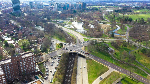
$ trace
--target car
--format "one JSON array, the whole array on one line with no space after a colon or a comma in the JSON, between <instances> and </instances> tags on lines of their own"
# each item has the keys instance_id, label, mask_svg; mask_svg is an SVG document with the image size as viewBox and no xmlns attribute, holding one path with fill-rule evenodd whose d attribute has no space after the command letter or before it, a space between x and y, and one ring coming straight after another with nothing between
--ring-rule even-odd
<instances>
[{"instance_id":1,"label":"car","mask_svg":"<svg viewBox=\"0 0 150 84\"><path fill-rule=\"evenodd\" d=\"M81 70L81 67L80 68Z\"/></svg>"},{"instance_id":2,"label":"car","mask_svg":"<svg viewBox=\"0 0 150 84\"><path fill-rule=\"evenodd\" d=\"M46 74L47 75L49 75L48 71Z\"/></svg>"},{"instance_id":3,"label":"car","mask_svg":"<svg viewBox=\"0 0 150 84\"><path fill-rule=\"evenodd\" d=\"M46 66L46 69L48 69L48 66Z\"/></svg>"},{"instance_id":4,"label":"car","mask_svg":"<svg viewBox=\"0 0 150 84\"><path fill-rule=\"evenodd\" d=\"M46 73L47 72L50 70L46 69Z\"/></svg>"},{"instance_id":5,"label":"car","mask_svg":"<svg viewBox=\"0 0 150 84\"><path fill-rule=\"evenodd\" d=\"M48 78L48 76L45 76L44 79L47 80Z\"/></svg>"},{"instance_id":6,"label":"car","mask_svg":"<svg viewBox=\"0 0 150 84\"><path fill-rule=\"evenodd\" d=\"M101 80L104 78L100 77L100 81Z\"/></svg>"},{"instance_id":7,"label":"car","mask_svg":"<svg viewBox=\"0 0 150 84\"><path fill-rule=\"evenodd\" d=\"M53 66L53 64L50 65Z\"/></svg>"},{"instance_id":8,"label":"car","mask_svg":"<svg viewBox=\"0 0 150 84\"><path fill-rule=\"evenodd\" d=\"M49 71L52 73L52 70Z\"/></svg>"},{"instance_id":9,"label":"car","mask_svg":"<svg viewBox=\"0 0 150 84\"><path fill-rule=\"evenodd\" d=\"M89 54L88 55L90 54L86 52L85 54Z\"/></svg>"},{"instance_id":10,"label":"car","mask_svg":"<svg viewBox=\"0 0 150 84\"><path fill-rule=\"evenodd\" d=\"M85 69L85 66L84 67Z\"/></svg>"},{"instance_id":11,"label":"car","mask_svg":"<svg viewBox=\"0 0 150 84\"><path fill-rule=\"evenodd\" d=\"M71 49L70 51L72 51Z\"/></svg>"},{"instance_id":12,"label":"car","mask_svg":"<svg viewBox=\"0 0 150 84\"><path fill-rule=\"evenodd\" d=\"M74 48L76 45L73 45Z\"/></svg>"},{"instance_id":13,"label":"car","mask_svg":"<svg viewBox=\"0 0 150 84\"><path fill-rule=\"evenodd\" d=\"M53 81L53 77L50 81L51 84Z\"/></svg>"},{"instance_id":14,"label":"car","mask_svg":"<svg viewBox=\"0 0 150 84\"><path fill-rule=\"evenodd\" d=\"M68 48L65 49L68 50Z\"/></svg>"},{"instance_id":15,"label":"car","mask_svg":"<svg viewBox=\"0 0 150 84\"><path fill-rule=\"evenodd\" d=\"M58 55L58 57L61 57L61 55Z\"/></svg>"}]
</instances>

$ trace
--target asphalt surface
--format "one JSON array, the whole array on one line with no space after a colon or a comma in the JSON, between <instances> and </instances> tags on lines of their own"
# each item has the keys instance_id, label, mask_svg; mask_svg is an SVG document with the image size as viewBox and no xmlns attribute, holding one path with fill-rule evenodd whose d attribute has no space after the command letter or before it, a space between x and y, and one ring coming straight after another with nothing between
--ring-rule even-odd
<instances>
[{"instance_id":1,"label":"asphalt surface","mask_svg":"<svg viewBox=\"0 0 150 84\"><path fill-rule=\"evenodd\" d=\"M134 73L132 73L129 71L124 69L109 62L95 56L90 54L91 55L87 55L80 53L83 55L85 55L85 56L90 58L98 62L103 64L116 70L117 71L118 71L125 74L129 76L132 76L133 78L142 82L145 84L150 84L150 81L147 79Z\"/></svg>"},{"instance_id":2,"label":"asphalt surface","mask_svg":"<svg viewBox=\"0 0 150 84\"><path fill-rule=\"evenodd\" d=\"M88 84L88 78L87 67L86 58L84 57L78 56L77 70L77 81L76 79L77 83L78 84Z\"/></svg>"},{"instance_id":3,"label":"asphalt surface","mask_svg":"<svg viewBox=\"0 0 150 84\"><path fill-rule=\"evenodd\" d=\"M95 80L94 81L92 84L98 84L109 75L111 74L111 72L115 71L115 70L109 67L109 70L100 76L99 77ZM102 78L100 81L100 77Z\"/></svg>"}]
</instances>

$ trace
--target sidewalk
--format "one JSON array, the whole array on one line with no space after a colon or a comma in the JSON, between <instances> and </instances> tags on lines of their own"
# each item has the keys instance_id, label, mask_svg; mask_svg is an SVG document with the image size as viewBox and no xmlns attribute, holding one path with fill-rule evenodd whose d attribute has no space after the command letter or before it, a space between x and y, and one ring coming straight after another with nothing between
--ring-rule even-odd
<instances>
[{"instance_id":1,"label":"sidewalk","mask_svg":"<svg viewBox=\"0 0 150 84\"><path fill-rule=\"evenodd\" d=\"M110 68L109 69L109 70L100 76L91 84L98 84L110 74L111 72L116 71L114 69ZM100 78L101 76L102 80L100 80Z\"/></svg>"}]
</instances>

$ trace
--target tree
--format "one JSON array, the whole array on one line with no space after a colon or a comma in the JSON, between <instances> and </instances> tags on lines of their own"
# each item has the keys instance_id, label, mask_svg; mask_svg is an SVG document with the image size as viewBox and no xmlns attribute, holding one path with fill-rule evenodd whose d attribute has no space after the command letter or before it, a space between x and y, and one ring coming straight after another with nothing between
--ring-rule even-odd
<instances>
[{"instance_id":1,"label":"tree","mask_svg":"<svg viewBox=\"0 0 150 84\"><path fill-rule=\"evenodd\" d=\"M5 47L9 47L9 45L7 41L5 39L4 43Z\"/></svg>"},{"instance_id":2,"label":"tree","mask_svg":"<svg viewBox=\"0 0 150 84\"><path fill-rule=\"evenodd\" d=\"M114 37L114 32L112 32L111 35L111 37Z\"/></svg>"},{"instance_id":3,"label":"tree","mask_svg":"<svg viewBox=\"0 0 150 84\"><path fill-rule=\"evenodd\" d=\"M19 42L18 43L21 48L25 51L27 51L29 48L30 44L28 40L26 39L22 39L24 40L19 40Z\"/></svg>"},{"instance_id":4,"label":"tree","mask_svg":"<svg viewBox=\"0 0 150 84\"><path fill-rule=\"evenodd\" d=\"M121 56L121 60L125 60L128 56L130 54L126 53L128 52L124 50Z\"/></svg>"},{"instance_id":5,"label":"tree","mask_svg":"<svg viewBox=\"0 0 150 84\"><path fill-rule=\"evenodd\" d=\"M43 52L47 52L47 49L50 47L51 43L51 39L47 37L45 37L43 41L41 51Z\"/></svg>"}]
</instances>

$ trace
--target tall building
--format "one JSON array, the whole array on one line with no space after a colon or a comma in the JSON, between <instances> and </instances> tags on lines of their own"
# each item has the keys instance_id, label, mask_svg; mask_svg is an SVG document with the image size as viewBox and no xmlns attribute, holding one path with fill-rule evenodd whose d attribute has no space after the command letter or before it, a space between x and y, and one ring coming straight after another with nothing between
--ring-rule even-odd
<instances>
[{"instance_id":1,"label":"tall building","mask_svg":"<svg viewBox=\"0 0 150 84\"><path fill-rule=\"evenodd\" d=\"M20 79L24 76L28 74L34 73L36 69L36 64L34 54L30 52L26 52L28 53L23 53L18 56L12 57L10 58L12 59L8 59L6 60L0 61L0 84L6 84L6 81L13 81L15 79Z\"/></svg>"},{"instance_id":2,"label":"tall building","mask_svg":"<svg viewBox=\"0 0 150 84\"><path fill-rule=\"evenodd\" d=\"M33 2L29 2L29 3L31 10L34 6L33 7Z\"/></svg>"},{"instance_id":3,"label":"tall building","mask_svg":"<svg viewBox=\"0 0 150 84\"><path fill-rule=\"evenodd\" d=\"M82 9L86 9L86 3L83 2L82 5Z\"/></svg>"},{"instance_id":4,"label":"tall building","mask_svg":"<svg viewBox=\"0 0 150 84\"><path fill-rule=\"evenodd\" d=\"M19 11L20 11L20 1L18 0L11 0L13 5L13 10L14 12Z\"/></svg>"}]
</instances>

